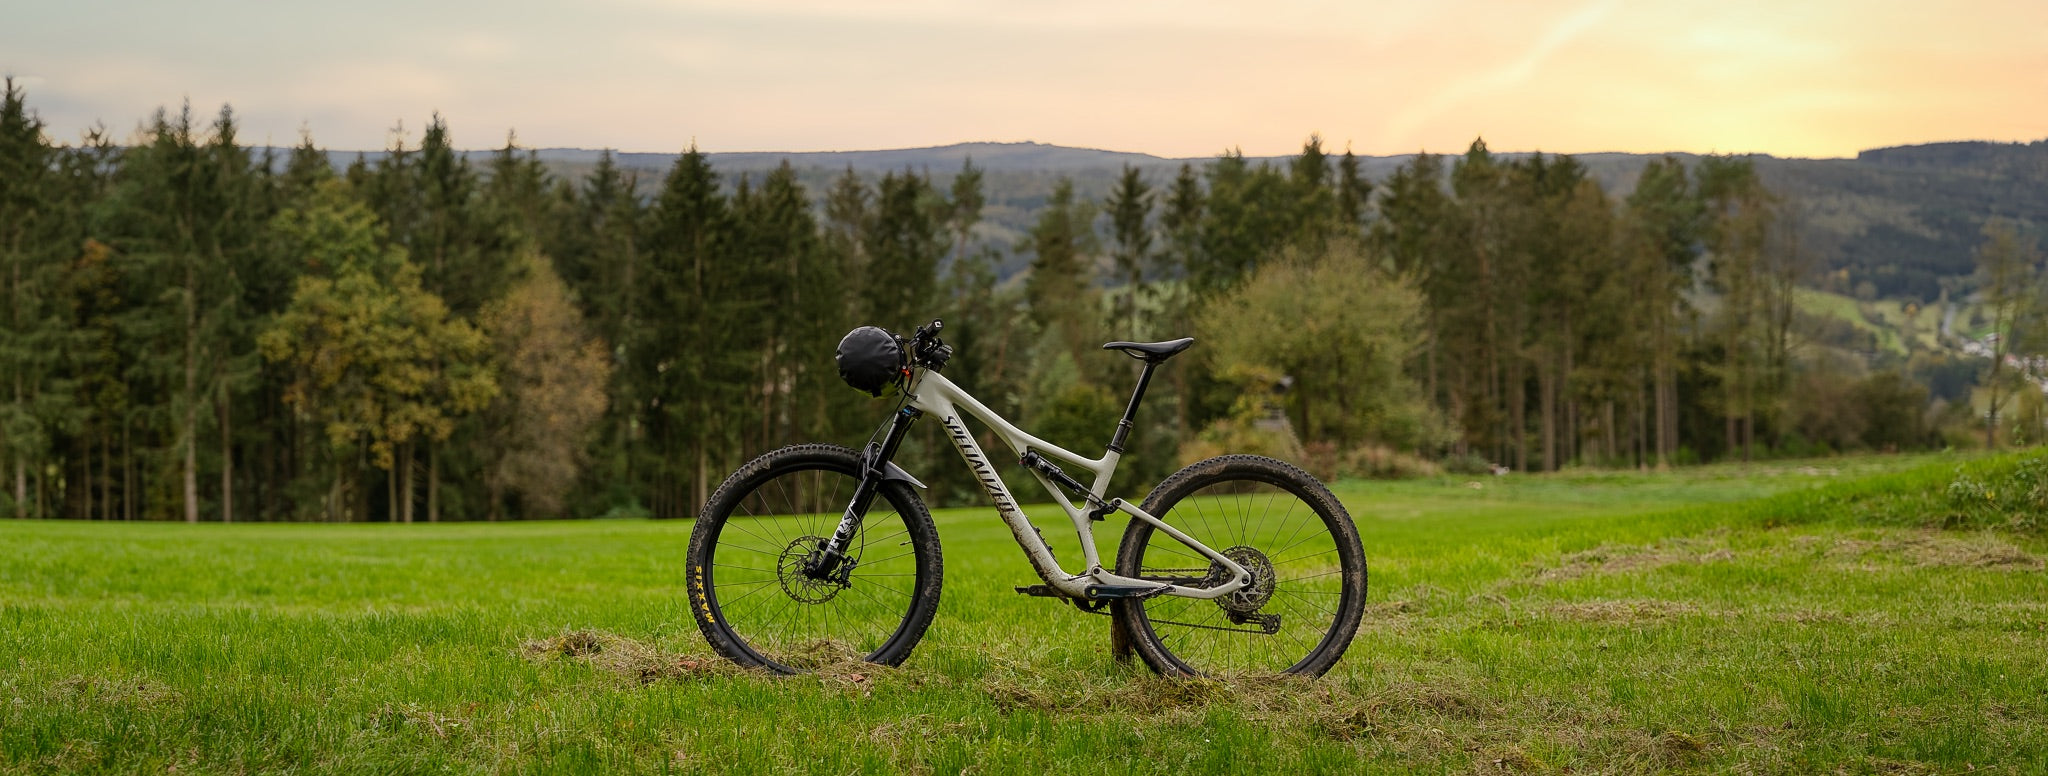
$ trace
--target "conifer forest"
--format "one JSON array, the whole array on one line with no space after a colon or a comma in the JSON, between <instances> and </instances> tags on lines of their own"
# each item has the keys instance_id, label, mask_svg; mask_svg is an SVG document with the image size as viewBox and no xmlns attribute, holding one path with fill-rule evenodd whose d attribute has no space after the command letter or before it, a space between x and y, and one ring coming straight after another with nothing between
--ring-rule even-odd
<instances>
[{"instance_id":1,"label":"conifer forest","mask_svg":"<svg viewBox=\"0 0 2048 776\"><path fill-rule=\"evenodd\" d=\"M826 188L807 187L789 162L765 174L725 175L693 148L655 181L603 158L586 174L563 176L514 143L473 163L436 116L413 143L339 167L310 138L293 150L246 145L231 111L162 110L127 137L102 131L66 144L48 137L23 91L10 82L0 112L0 516L108 520L408 522L642 515L689 518L732 468L765 451L805 440L861 445L887 417L889 404L841 385L831 355L842 333L864 323L904 332L937 317L957 354L946 373L1020 425L1074 451L1100 451L1136 378L1136 362L1099 348L1107 340L1199 339L1154 380L1115 490L1135 497L1184 462L1224 451L1276 453L1326 476L1660 467L1707 461L2037 442L2045 410L2022 353L2040 319L2039 253L2025 229L2000 220L1987 227L1971 294L1996 337L1990 357L1931 366L1848 359L1800 299L1823 270L1794 227L1807 211L1765 185L1749 157L1662 158L1617 197L1569 155L1492 155L1481 141L1460 156L1418 155L1379 180L1314 137L1282 164L1223 154L1164 175L1127 166L1106 197L1087 197L1060 181L1021 239L991 241L980 227L993 193L979 168L838 174ZM928 425L898 459L940 504L975 503L975 482Z\"/></svg>"}]
</instances>

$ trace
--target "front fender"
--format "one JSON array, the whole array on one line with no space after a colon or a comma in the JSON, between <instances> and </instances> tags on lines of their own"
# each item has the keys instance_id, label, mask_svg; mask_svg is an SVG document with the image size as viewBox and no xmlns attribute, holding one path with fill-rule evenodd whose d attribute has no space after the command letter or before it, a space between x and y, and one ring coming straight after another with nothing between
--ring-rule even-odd
<instances>
[{"instance_id":1,"label":"front fender","mask_svg":"<svg viewBox=\"0 0 2048 776\"><path fill-rule=\"evenodd\" d=\"M884 481L894 480L907 483L920 489L929 489L927 486L892 461L884 464L881 468L881 474ZM861 454L863 471L869 471L874 469L871 461L878 452L873 445Z\"/></svg>"}]
</instances>

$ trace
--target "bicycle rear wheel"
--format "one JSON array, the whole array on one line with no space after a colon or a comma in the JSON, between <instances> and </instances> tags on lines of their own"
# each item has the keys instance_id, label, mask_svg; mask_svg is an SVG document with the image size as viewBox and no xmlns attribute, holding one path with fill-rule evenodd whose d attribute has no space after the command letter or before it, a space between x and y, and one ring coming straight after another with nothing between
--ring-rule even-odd
<instances>
[{"instance_id":1,"label":"bicycle rear wheel","mask_svg":"<svg viewBox=\"0 0 2048 776\"><path fill-rule=\"evenodd\" d=\"M1320 676L1332 667L1347 649L1361 620L1366 594L1367 567L1356 529L1347 511L1319 480L1296 467L1270 458L1233 454L1198 462L1169 477L1146 498L1142 509L1252 571L1253 581L1241 590L1212 600L1169 596L1116 603L1115 616L1141 657L1155 670L1165 675L1238 676L1283 673ZM1117 574L1192 587L1220 585L1231 576L1222 566L1143 521L1132 519L1118 551Z\"/></svg>"},{"instance_id":2,"label":"bicycle rear wheel","mask_svg":"<svg viewBox=\"0 0 2048 776\"><path fill-rule=\"evenodd\" d=\"M804 565L834 531L859 482L860 458L854 450L832 445L800 445L770 452L741 467L714 493L691 531L686 570L692 613L713 649L739 664L794 674L835 662L858 659L888 665L902 664L935 617L942 579L942 561L936 532L926 507L905 482L885 481L846 553L838 574L822 580L803 574Z\"/></svg>"}]
</instances>

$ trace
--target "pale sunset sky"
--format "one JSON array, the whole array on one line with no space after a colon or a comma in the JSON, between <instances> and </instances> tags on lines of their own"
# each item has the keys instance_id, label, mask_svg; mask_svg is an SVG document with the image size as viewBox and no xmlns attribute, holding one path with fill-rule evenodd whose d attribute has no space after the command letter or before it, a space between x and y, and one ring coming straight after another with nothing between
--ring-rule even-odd
<instances>
[{"instance_id":1,"label":"pale sunset sky","mask_svg":"<svg viewBox=\"0 0 2048 776\"><path fill-rule=\"evenodd\" d=\"M11 4L0 27L0 74L13 76L57 143L72 143L97 122L123 140L157 108L189 102L202 120L231 103L245 143L297 144L302 130L327 149L382 149L401 122L411 145L431 113L443 114L459 147L496 148L516 129L520 145L674 152L858 150L1020 140L1180 157L1208 156L1235 146L1252 156L1290 154L1313 131L1331 147L1371 155L1460 150L1482 134L1496 151L1755 152L1804 157L1850 157L1863 148L1952 140L2030 141L2048 138L2048 0L1591 2L1050 0L645 0L307 3L222 0L68 0Z\"/></svg>"}]
</instances>

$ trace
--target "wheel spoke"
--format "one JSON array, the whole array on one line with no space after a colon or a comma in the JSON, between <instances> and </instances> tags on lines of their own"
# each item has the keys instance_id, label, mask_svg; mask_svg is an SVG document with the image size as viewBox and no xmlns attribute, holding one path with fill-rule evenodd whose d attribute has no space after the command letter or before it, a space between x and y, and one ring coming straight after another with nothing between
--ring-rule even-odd
<instances>
[{"instance_id":1,"label":"wheel spoke","mask_svg":"<svg viewBox=\"0 0 2048 776\"><path fill-rule=\"evenodd\" d=\"M1155 495L1155 514L1251 572L1249 585L1211 600L1166 596L1144 600L1131 609L1132 634L1175 670L1221 675L1274 673L1293 670L1320 675L1339 657L1362 611L1363 592L1341 589L1353 583L1344 571L1364 563L1346 514L1319 484L1295 471L1258 458L1216 465L1214 470L1178 483L1174 491ZM1203 579L1191 587L1221 584L1226 577L1219 565L1189 556L1179 543L1149 524L1137 524L1126 536L1136 544L1120 553L1118 573ZM1234 466L1258 471L1233 471Z\"/></svg>"},{"instance_id":2,"label":"wheel spoke","mask_svg":"<svg viewBox=\"0 0 2048 776\"><path fill-rule=\"evenodd\" d=\"M877 497L835 570L813 577L819 551L839 524L841 512L858 481L857 454L843 448L815 447L786 449L770 455L789 455L786 463L749 464L758 474L728 483L693 530L707 532L701 543L693 538L691 566L700 578L707 607L690 607L701 623L730 641L712 640L713 646L737 661L750 664L765 659L777 670L802 670L839 659L858 658L899 663L928 623L937 598L938 547L926 512L911 491L891 482ZM869 546L897 550L879 558L865 558ZM900 631L914 634L906 641L895 638Z\"/></svg>"}]
</instances>

